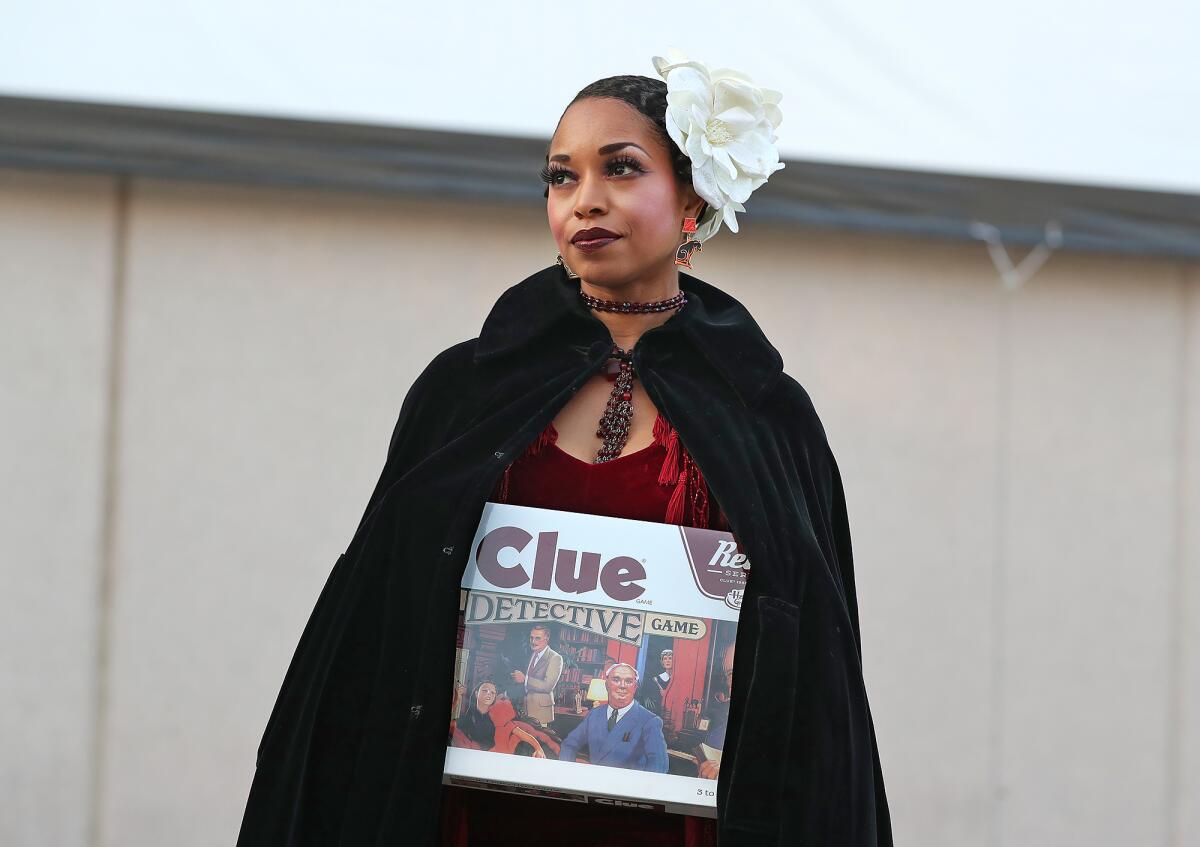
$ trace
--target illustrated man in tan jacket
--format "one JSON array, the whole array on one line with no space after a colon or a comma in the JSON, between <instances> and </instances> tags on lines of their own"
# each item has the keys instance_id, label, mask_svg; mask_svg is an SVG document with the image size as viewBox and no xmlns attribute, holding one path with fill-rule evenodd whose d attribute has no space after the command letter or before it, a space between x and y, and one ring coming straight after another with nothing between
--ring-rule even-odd
<instances>
[{"instance_id":1,"label":"illustrated man in tan jacket","mask_svg":"<svg viewBox=\"0 0 1200 847\"><path fill-rule=\"evenodd\" d=\"M530 629L529 643L532 654L525 672L512 671L512 680L525 685L525 712L528 717L544 725L548 725L554 720L554 689L561 675L563 664L562 656L549 647L549 628L542 625L536 625Z\"/></svg>"}]
</instances>

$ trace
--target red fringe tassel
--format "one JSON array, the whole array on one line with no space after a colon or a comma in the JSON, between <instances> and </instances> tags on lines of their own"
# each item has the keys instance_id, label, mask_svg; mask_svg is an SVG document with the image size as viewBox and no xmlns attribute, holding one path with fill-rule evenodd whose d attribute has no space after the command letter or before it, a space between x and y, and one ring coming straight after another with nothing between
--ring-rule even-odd
<instances>
[{"instance_id":1,"label":"red fringe tassel","mask_svg":"<svg viewBox=\"0 0 1200 847\"><path fill-rule=\"evenodd\" d=\"M674 489L669 500L664 521L669 523L703 527L708 527L709 501L707 486L697 465L679 440L678 433L660 413L655 423L654 434L655 442L667 446L667 453L658 477L659 485L673 485Z\"/></svg>"},{"instance_id":2,"label":"red fringe tassel","mask_svg":"<svg viewBox=\"0 0 1200 847\"><path fill-rule=\"evenodd\" d=\"M542 447L556 443L558 434L551 421L539 435L528 447L525 452L529 455L534 455L538 453Z\"/></svg>"},{"instance_id":3,"label":"red fringe tassel","mask_svg":"<svg viewBox=\"0 0 1200 847\"><path fill-rule=\"evenodd\" d=\"M658 477L658 483L662 485L671 485L676 483L682 470L681 446L677 433L664 416L659 414L655 422L653 430L654 441L667 448L667 453Z\"/></svg>"},{"instance_id":4,"label":"red fringe tassel","mask_svg":"<svg viewBox=\"0 0 1200 847\"><path fill-rule=\"evenodd\" d=\"M508 502L510 474L512 465L510 463L505 469L501 478L493 495L493 502L504 503Z\"/></svg>"},{"instance_id":5,"label":"red fringe tassel","mask_svg":"<svg viewBox=\"0 0 1200 847\"><path fill-rule=\"evenodd\" d=\"M521 455L535 455L544 447L556 442L558 434L551 421ZM508 502L511 472L512 466L520 457L506 467L494 493L494 502L504 503Z\"/></svg>"}]
</instances>

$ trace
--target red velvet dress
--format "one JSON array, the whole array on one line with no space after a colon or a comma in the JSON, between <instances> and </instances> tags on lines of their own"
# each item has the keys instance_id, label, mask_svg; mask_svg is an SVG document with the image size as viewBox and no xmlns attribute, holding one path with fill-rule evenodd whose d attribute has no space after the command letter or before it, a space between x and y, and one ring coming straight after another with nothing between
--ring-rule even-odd
<instances>
[{"instance_id":1,"label":"red velvet dress","mask_svg":"<svg viewBox=\"0 0 1200 847\"><path fill-rule=\"evenodd\" d=\"M616 517L730 530L724 515L710 500L706 484L669 423L659 414L654 427L654 440L650 445L599 465L576 458L556 446L557 433L551 423L506 471L492 495L491 501ZM586 847L610 843L624 847L716 847L716 821L704 818L582 805L564 801L445 786L442 794L440 840L442 847L475 847L479 845L528 845L565 843Z\"/></svg>"}]
</instances>

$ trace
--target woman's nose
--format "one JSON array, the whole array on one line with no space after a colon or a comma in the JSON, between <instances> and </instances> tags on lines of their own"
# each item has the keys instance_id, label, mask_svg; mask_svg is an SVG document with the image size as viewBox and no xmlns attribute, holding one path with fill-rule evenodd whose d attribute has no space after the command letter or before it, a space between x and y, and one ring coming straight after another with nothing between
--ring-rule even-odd
<instances>
[{"instance_id":1,"label":"woman's nose","mask_svg":"<svg viewBox=\"0 0 1200 847\"><path fill-rule=\"evenodd\" d=\"M577 216L586 216L605 213L607 207L606 188L601 178L587 175L580 178L575 196L575 212Z\"/></svg>"}]
</instances>

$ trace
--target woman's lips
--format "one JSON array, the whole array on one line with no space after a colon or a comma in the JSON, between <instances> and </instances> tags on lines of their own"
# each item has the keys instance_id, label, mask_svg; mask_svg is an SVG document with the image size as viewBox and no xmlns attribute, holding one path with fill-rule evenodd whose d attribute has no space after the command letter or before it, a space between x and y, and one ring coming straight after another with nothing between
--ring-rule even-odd
<instances>
[{"instance_id":1,"label":"woman's lips","mask_svg":"<svg viewBox=\"0 0 1200 847\"><path fill-rule=\"evenodd\" d=\"M604 237L592 239L583 239L572 242L575 247L585 252L593 252L603 248L621 238L617 236L615 237Z\"/></svg>"}]
</instances>

